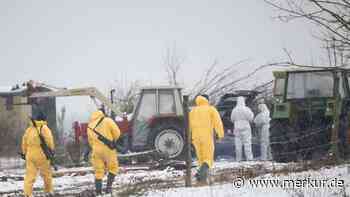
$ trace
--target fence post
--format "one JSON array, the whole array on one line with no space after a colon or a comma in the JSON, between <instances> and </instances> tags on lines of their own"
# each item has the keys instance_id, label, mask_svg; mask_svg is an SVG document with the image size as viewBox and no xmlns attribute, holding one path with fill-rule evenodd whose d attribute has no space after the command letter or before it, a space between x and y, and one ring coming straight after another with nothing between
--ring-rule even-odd
<instances>
[{"instance_id":1,"label":"fence post","mask_svg":"<svg viewBox=\"0 0 350 197\"><path fill-rule=\"evenodd\" d=\"M188 103L189 101L189 97L188 95L184 95L183 98L183 103L184 119L184 123L185 139L186 143L185 147L186 153L186 172L185 185L186 187L190 187L192 186L191 171L192 165L191 146L192 137L191 136L191 132L189 128L189 111L188 107L189 107Z\"/></svg>"},{"instance_id":2,"label":"fence post","mask_svg":"<svg viewBox=\"0 0 350 197\"><path fill-rule=\"evenodd\" d=\"M339 77L338 72L335 72L335 82L334 80L335 86L335 100L333 117L333 121L332 134L331 141L332 145L331 146L332 151L331 151L333 155L332 155L336 162L338 162L339 158L339 149L338 145L339 139L338 135L339 135L340 111L340 94L339 90L340 86L340 81Z\"/></svg>"}]
</instances>

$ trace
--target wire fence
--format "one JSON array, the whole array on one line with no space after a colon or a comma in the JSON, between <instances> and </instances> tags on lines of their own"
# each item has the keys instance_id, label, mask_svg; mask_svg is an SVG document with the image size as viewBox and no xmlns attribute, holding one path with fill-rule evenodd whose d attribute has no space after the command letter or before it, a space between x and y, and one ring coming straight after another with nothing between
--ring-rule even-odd
<instances>
[{"instance_id":1,"label":"wire fence","mask_svg":"<svg viewBox=\"0 0 350 197\"><path fill-rule=\"evenodd\" d=\"M294 151L284 152L273 155L276 156L282 156L294 154L300 153L304 153L311 150L315 150L323 148L330 147L332 145L334 145L338 143L339 141L338 139L338 141L325 144L318 145L306 148L299 149Z\"/></svg>"},{"instance_id":2,"label":"wire fence","mask_svg":"<svg viewBox=\"0 0 350 197\"><path fill-rule=\"evenodd\" d=\"M271 142L270 145L279 144L283 144L294 143L311 136L313 136L317 134L320 134L322 132L326 132L324 131L328 129L322 128L318 128L316 129L308 130L311 131L307 133L307 134L293 138L289 139L291 140L274 141ZM278 137L270 138L274 140L279 138L283 138L286 136L276 136Z\"/></svg>"},{"instance_id":3,"label":"wire fence","mask_svg":"<svg viewBox=\"0 0 350 197\"><path fill-rule=\"evenodd\" d=\"M20 158L14 157L1 157L0 160L0 170L11 169L23 169L25 165L25 161Z\"/></svg>"},{"instance_id":4,"label":"wire fence","mask_svg":"<svg viewBox=\"0 0 350 197\"><path fill-rule=\"evenodd\" d=\"M284 170L280 165L272 159L271 160L273 167L272 169L264 169L260 172L265 173L277 174L283 172L289 173L290 172L299 172L303 170L314 169L315 167L312 163L308 163L303 161L299 163L289 163ZM287 157L292 156L295 154L303 154L304 152L313 151L326 150L334 144L341 145L341 139L333 142L332 141L322 144L304 144L303 148L301 148L291 151L282 151L277 154L274 154L274 156L285 156ZM0 170L7 169L24 169L24 161L19 158L15 157L0 158ZM294 143L311 136L319 134L323 131L320 127L316 129L312 129L310 133L307 133L296 138L288 140L284 140L277 141L276 138L272 138L276 141L271 142L271 146L275 144L286 146L290 143ZM263 175L258 173L260 173L259 169L253 172L249 170L242 170L242 172L234 172L238 174L236 175L251 177ZM57 150L60 152L66 153L65 158L69 158L71 157L68 152L71 150L63 145L59 145L61 150ZM209 182L208 192L210 196L215 196L215 192L213 189L214 183ZM73 143L70 148L77 152L81 150L82 144L75 144ZM72 163L71 159L65 159L67 160L62 163L67 166ZM255 140L253 144L256 145L260 145L259 140ZM240 168L245 169L243 164ZM298 165L301 164L305 166ZM231 179L225 181L230 181ZM233 176L229 177L232 178Z\"/></svg>"}]
</instances>

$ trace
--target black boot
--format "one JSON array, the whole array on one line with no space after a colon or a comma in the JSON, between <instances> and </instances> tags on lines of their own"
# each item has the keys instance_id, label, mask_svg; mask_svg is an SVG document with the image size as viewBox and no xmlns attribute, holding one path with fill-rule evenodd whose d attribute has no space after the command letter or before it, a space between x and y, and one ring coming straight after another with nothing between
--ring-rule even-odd
<instances>
[{"instance_id":1,"label":"black boot","mask_svg":"<svg viewBox=\"0 0 350 197\"><path fill-rule=\"evenodd\" d=\"M208 177L209 165L207 163L203 163L200 168L198 172L198 181L202 182L206 182Z\"/></svg>"},{"instance_id":2,"label":"black boot","mask_svg":"<svg viewBox=\"0 0 350 197\"><path fill-rule=\"evenodd\" d=\"M102 195L102 180L96 179L95 180L95 185L96 191L96 195Z\"/></svg>"},{"instance_id":3,"label":"black boot","mask_svg":"<svg viewBox=\"0 0 350 197\"><path fill-rule=\"evenodd\" d=\"M112 193L112 185L114 181L115 177L115 175L111 173L109 173L108 176L107 180L107 184L106 191L104 192L108 193Z\"/></svg>"}]
</instances>

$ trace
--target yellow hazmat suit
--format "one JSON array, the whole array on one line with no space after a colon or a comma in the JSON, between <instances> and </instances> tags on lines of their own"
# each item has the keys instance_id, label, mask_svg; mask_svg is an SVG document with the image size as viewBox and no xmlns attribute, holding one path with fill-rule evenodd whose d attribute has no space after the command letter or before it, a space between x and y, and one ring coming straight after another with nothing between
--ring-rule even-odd
<instances>
[{"instance_id":1,"label":"yellow hazmat suit","mask_svg":"<svg viewBox=\"0 0 350 197\"><path fill-rule=\"evenodd\" d=\"M91 161L95 171L95 178L98 180L102 180L105 173L105 169L107 169L109 173L116 175L119 167L117 158L117 154L116 150L112 150L109 148L98 139L96 134L90 128L96 128L95 130L99 133L105 137L110 140L117 140L120 135L120 131L118 127L114 121L108 117L104 117L103 112L99 111L95 111L91 116L90 121L88 127L89 127L88 132L88 138L89 144L92 149ZM96 127L97 124L101 118L104 118L102 122Z\"/></svg>"},{"instance_id":2,"label":"yellow hazmat suit","mask_svg":"<svg viewBox=\"0 0 350 197\"><path fill-rule=\"evenodd\" d=\"M54 142L51 130L48 127L46 121L35 121L36 128L32 125L26 130L22 139L22 151L25 155L26 161L26 172L24 180L24 192L25 196L32 196L32 188L36 178L38 170L44 181L44 191L47 193L53 192L52 177L52 172L49 160L48 161L40 145L39 130L44 138L46 143L50 149L54 150Z\"/></svg>"},{"instance_id":3,"label":"yellow hazmat suit","mask_svg":"<svg viewBox=\"0 0 350 197\"><path fill-rule=\"evenodd\" d=\"M215 129L218 138L221 139L224 137L224 131L222 122L219 114L215 107L209 105L209 103L207 99L201 96L197 96L195 101L196 105L191 111L189 115L190 128L192 133L192 141L195 148L198 160L200 167L203 163L207 163L209 167L212 167L214 158L214 136L213 130Z\"/></svg>"}]
</instances>

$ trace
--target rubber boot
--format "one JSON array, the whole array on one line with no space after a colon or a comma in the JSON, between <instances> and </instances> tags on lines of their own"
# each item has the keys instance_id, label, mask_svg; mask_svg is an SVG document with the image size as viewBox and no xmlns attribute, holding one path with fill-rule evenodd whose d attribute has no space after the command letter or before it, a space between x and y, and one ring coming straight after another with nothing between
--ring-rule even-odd
<instances>
[{"instance_id":1,"label":"rubber boot","mask_svg":"<svg viewBox=\"0 0 350 197\"><path fill-rule=\"evenodd\" d=\"M114 181L115 177L115 175L111 173L108 174L107 182L107 186L105 192L108 194L112 193L112 185Z\"/></svg>"},{"instance_id":2,"label":"rubber boot","mask_svg":"<svg viewBox=\"0 0 350 197\"><path fill-rule=\"evenodd\" d=\"M207 182L209 167L210 166L206 163L203 163L200 168L198 174L198 181L203 182Z\"/></svg>"},{"instance_id":3,"label":"rubber boot","mask_svg":"<svg viewBox=\"0 0 350 197\"><path fill-rule=\"evenodd\" d=\"M96 191L96 195L102 195L102 180L96 179L95 180L95 185Z\"/></svg>"}]
</instances>

